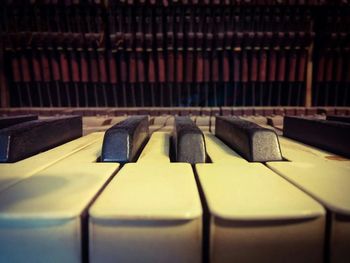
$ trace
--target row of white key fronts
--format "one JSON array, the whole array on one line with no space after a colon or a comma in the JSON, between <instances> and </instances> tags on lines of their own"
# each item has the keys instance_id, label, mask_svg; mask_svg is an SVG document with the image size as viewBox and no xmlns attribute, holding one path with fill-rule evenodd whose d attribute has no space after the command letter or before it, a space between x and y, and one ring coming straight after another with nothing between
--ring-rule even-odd
<instances>
[{"instance_id":1,"label":"row of white key fronts","mask_svg":"<svg viewBox=\"0 0 350 263\"><path fill-rule=\"evenodd\" d=\"M0 262L130 262L269 262L325 262L350 262L350 161L332 156L332 154L280 137L282 152L287 161L263 164L247 162L210 133L206 134L207 151L212 163L191 165L182 163L171 163L169 157L169 132L154 132L136 163L128 164L122 167L116 163L100 163L96 161L100 155L103 133L93 133L48 151L12 164L0 164Z\"/></svg>"}]
</instances>

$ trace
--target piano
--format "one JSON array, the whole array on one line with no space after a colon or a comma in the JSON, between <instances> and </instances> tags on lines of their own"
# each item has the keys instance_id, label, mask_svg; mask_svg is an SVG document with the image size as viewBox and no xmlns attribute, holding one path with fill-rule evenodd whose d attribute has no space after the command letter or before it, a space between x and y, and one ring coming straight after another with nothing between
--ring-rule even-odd
<instances>
[{"instance_id":1,"label":"piano","mask_svg":"<svg viewBox=\"0 0 350 263\"><path fill-rule=\"evenodd\" d=\"M63 0L7 0L0 4L0 262L199 262L318 262L327 263L350 262L350 104L349 1L288 0L138 1Z\"/></svg>"}]
</instances>

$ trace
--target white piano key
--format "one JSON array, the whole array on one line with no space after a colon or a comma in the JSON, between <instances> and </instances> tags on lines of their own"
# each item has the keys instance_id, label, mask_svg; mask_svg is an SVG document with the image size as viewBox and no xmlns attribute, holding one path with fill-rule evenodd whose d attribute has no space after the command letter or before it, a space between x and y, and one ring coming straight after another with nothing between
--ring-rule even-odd
<instances>
[{"instance_id":1,"label":"white piano key","mask_svg":"<svg viewBox=\"0 0 350 263\"><path fill-rule=\"evenodd\" d=\"M152 119L151 120L151 124L149 128L150 132L151 133L160 131L165 132L170 132L173 130L174 122L174 117L172 116L159 116L161 117L156 117Z\"/></svg>"},{"instance_id":2,"label":"white piano key","mask_svg":"<svg viewBox=\"0 0 350 263\"><path fill-rule=\"evenodd\" d=\"M95 116L91 117L90 116L86 117L83 117L82 119L83 125L89 127L93 126L94 127L98 127L102 126L111 125L112 119L111 117Z\"/></svg>"},{"instance_id":3,"label":"white piano key","mask_svg":"<svg viewBox=\"0 0 350 263\"><path fill-rule=\"evenodd\" d=\"M172 127L174 126L175 118L174 116L169 116L166 121L165 126Z\"/></svg>"},{"instance_id":4,"label":"white piano key","mask_svg":"<svg viewBox=\"0 0 350 263\"><path fill-rule=\"evenodd\" d=\"M91 144L88 145L84 148L76 153L71 155L67 161L57 163L56 167L60 165L65 166L69 164L70 163L82 164L87 163L96 163L99 159L101 155L102 146L103 140L103 133L98 133L98 139ZM103 164L101 163L97 163L97 165Z\"/></svg>"},{"instance_id":5,"label":"white piano key","mask_svg":"<svg viewBox=\"0 0 350 263\"><path fill-rule=\"evenodd\" d=\"M64 159L87 146L93 143L104 136L100 133L95 133L84 137L82 137L67 143L49 150L36 155L14 163L6 163L0 164L0 192L8 188L19 181L24 179Z\"/></svg>"},{"instance_id":6,"label":"white piano key","mask_svg":"<svg viewBox=\"0 0 350 263\"><path fill-rule=\"evenodd\" d=\"M267 124L277 129L282 130L283 130L283 124L284 116L274 116L270 117L267 117Z\"/></svg>"},{"instance_id":7,"label":"white piano key","mask_svg":"<svg viewBox=\"0 0 350 263\"><path fill-rule=\"evenodd\" d=\"M259 125L266 125L267 123L267 118L263 116L253 116L245 117L247 116L242 116L238 118L253 122Z\"/></svg>"},{"instance_id":8,"label":"white piano key","mask_svg":"<svg viewBox=\"0 0 350 263\"><path fill-rule=\"evenodd\" d=\"M279 140L282 153L283 157L290 161L305 162L307 161L312 163L317 162L324 162L331 163L344 166L350 166L350 160L344 157L339 156L335 154L322 150L312 146L307 145L297 141L280 136L279 135Z\"/></svg>"},{"instance_id":9,"label":"white piano key","mask_svg":"<svg viewBox=\"0 0 350 263\"><path fill-rule=\"evenodd\" d=\"M215 130L216 118L215 116L211 116L210 119L210 132L214 134L215 134Z\"/></svg>"},{"instance_id":10,"label":"white piano key","mask_svg":"<svg viewBox=\"0 0 350 263\"><path fill-rule=\"evenodd\" d=\"M153 125L158 125L165 126L167 121L172 117L168 116L157 116L159 117L154 117L153 121Z\"/></svg>"},{"instance_id":11,"label":"white piano key","mask_svg":"<svg viewBox=\"0 0 350 263\"><path fill-rule=\"evenodd\" d=\"M163 130L166 126L160 125L153 125L149 126L149 133L151 134L155 132Z\"/></svg>"},{"instance_id":12,"label":"white piano key","mask_svg":"<svg viewBox=\"0 0 350 263\"><path fill-rule=\"evenodd\" d=\"M113 126L114 125L107 125L105 126L94 126L88 127L84 126L83 129L83 136L90 135L88 134L95 133L100 133L104 132Z\"/></svg>"},{"instance_id":13,"label":"white piano key","mask_svg":"<svg viewBox=\"0 0 350 263\"><path fill-rule=\"evenodd\" d=\"M205 133L205 138L207 153L213 163L230 163L245 164L249 163L246 160L234 151L223 142L214 135L209 133Z\"/></svg>"},{"instance_id":14,"label":"white piano key","mask_svg":"<svg viewBox=\"0 0 350 263\"><path fill-rule=\"evenodd\" d=\"M208 202L211 219L210 228L211 262L231 262L234 258L239 262L245 261L256 262L280 262L284 258L290 258L290 262L314 259L322 261L323 232L325 217L323 207L292 185L275 174L261 164L249 163L213 135L206 134L207 151L213 163L211 164L196 165L200 182L203 188L205 197ZM295 250L290 250L278 243L280 237L287 241ZM296 245L301 240L311 242L306 248ZM265 244L266 238L270 241ZM308 239L311 234L312 238Z\"/></svg>"},{"instance_id":15,"label":"white piano key","mask_svg":"<svg viewBox=\"0 0 350 263\"><path fill-rule=\"evenodd\" d=\"M322 206L307 195L261 164L252 163L242 164L235 163L229 164L217 164L197 164L196 168L201 186L209 208L210 218L210 262L322 262L323 252L323 243L325 223L325 212Z\"/></svg>"},{"instance_id":16,"label":"white piano key","mask_svg":"<svg viewBox=\"0 0 350 263\"><path fill-rule=\"evenodd\" d=\"M201 206L191 166L187 164L170 164L169 151L169 133L155 132L143 150L136 164L127 164L112 181L90 209L90 262L112 262L116 261L127 262L162 261L173 262L199 262L201 258ZM129 249L136 249L139 253L132 253Z\"/></svg>"},{"instance_id":17,"label":"white piano key","mask_svg":"<svg viewBox=\"0 0 350 263\"><path fill-rule=\"evenodd\" d=\"M162 132L166 132L170 133L173 132L174 128L173 126L165 126L160 129L156 131Z\"/></svg>"},{"instance_id":18,"label":"white piano key","mask_svg":"<svg viewBox=\"0 0 350 263\"><path fill-rule=\"evenodd\" d=\"M83 120L84 125L83 128L83 134L84 136L92 133L99 132L104 132L110 128L114 125L126 119L128 117L124 116L121 116L117 117L113 117L109 118L103 117L84 117ZM89 118L85 121L84 118Z\"/></svg>"},{"instance_id":19,"label":"white piano key","mask_svg":"<svg viewBox=\"0 0 350 263\"><path fill-rule=\"evenodd\" d=\"M151 162L155 163L155 164L160 162L165 163L170 162L169 152L170 142L170 134L166 132L154 132L151 136L145 147L142 151L138 160L139 163L144 162Z\"/></svg>"},{"instance_id":20,"label":"white piano key","mask_svg":"<svg viewBox=\"0 0 350 263\"><path fill-rule=\"evenodd\" d=\"M199 126L198 128L204 133L209 133L210 131L210 126Z\"/></svg>"},{"instance_id":21,"label":"white piano key","mask_svg":"<svg viewBox=\"0 0 350 263\"><path fill-rule=\"evenodd\" d=\"M50 167L14 185L9 189L0 193L0 262L81 262L86 259L81 258L83 254L82 247L83 242L82 238L84 227L85 210L100 190L113 175L120 165L116 163L99 163L95 162L101 148L101 141L92 144Z\"/></svg>"},{"instance_id":22,"label":"white piano key","mask_svg":"<svg viewBox=\"0 0 350 263\"><path fill-rule=\"evenodd\" d=\"M193 173L190 165L177 163L169 164L155 160L153 163L139 163L127 164L110 183L89 210L90 219L89 224L89 242L90 262L201 262L202 226L202 209Z\"/></svg>"},{"instance_id":23,"label":"white piano key","mask_svg":"<svg viewBox=\"0 0 350 263\"><path fill-rule=\"evenodd\" d=\"M350 177L350 165L344 166L323 162L269 162L268 166L286 179L294 184L305 192L309 194L326 207L329 212L329 217L332 225L328 228L330 240L328 242L330 253L330 262L347 262L350 257L350 197L349 193Z\"/></svg>"},{"instance_id":24,"label":"white piano key","mask_svg":"<svg viewBox=\"0 0 350 263\"><path fill-rule=\"evenodd\" d=\"M200 126L209 127L210 125L210 117L208 116L197 116L196 121L196 125L200 127Z\"/></svg>"},{"instance_id":25,"label":"white piano key","mask_svg":"<svg viewBox=\"0 0 350 263\"><path fill-rule=\"evenodd\" d=\"M278 129L278 128L265 124L267 125L261 124L259 124L261 127L269 129L275 131L277 135L282 136L283 134L282 129Z\"/></svg>"},{"instance_id":26,"label":"white piano key","mask_svg":"<svg viewBox=\"0 0 350 263\"><path fill-rule=\"evenodd\" d=\"M281 132L276 129L274 129L279 136L279 141L282 154L284 158L290 161L305 162L303 161L314 162L324 162L331 163L343 166L347 166L350 165L350 159L337 155L315 147L305 144L289 138L283 137ZM274 128L270 126L263 125L261 126L266 128L270 127L272 129Z\"/></svg>"},{"instance_id":27,"label":"white piano key","mask_svg":"<svg viewBox=\"0 0 350 263\"><path fill-rule=\"evenodd\" d=\"M125 120L127 117L125 116L119 116L117 117L113 117L112 116L111 123L109 124L114 125Z\"/></svg>"}]
</instances>

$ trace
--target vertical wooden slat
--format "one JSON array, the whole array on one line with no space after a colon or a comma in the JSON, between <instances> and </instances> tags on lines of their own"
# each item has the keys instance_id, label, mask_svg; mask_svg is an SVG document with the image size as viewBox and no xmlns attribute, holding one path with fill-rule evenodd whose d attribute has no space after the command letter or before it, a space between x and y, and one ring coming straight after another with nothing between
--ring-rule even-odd
<instances>
[{"instance_id":1,"label":"vertical wooden slat","mask_svg":"<svg viewBox=\"0 0 350 263\"><path fill-rule=\"evenodd\" d=\"M5 75L4 60L4 52L2 43L1 42L3 41L0 41L0 96L1 94L0 107L2 108L9 107L10 103L9 102L9 89Z\"/></svg>"},{"instance_id":2,"label":"vertical wooden slat","mask_svg":"<svg viewBox=\"0 0 350 263\"><path fill-rule=\"evenodd\" d=\"M312 85L313 67L313 61L312 56L313 52L314 44L312 43L309 48L308 51L307 67L306 84L305 106L306 107L311 107L312 105Z\"/></svg>"}]
</instances>

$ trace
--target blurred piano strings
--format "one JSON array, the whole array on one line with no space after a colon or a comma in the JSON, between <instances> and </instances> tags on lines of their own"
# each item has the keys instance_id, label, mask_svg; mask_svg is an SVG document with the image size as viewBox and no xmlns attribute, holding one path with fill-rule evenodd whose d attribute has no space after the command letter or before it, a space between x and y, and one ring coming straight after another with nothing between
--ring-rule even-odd
<instances>
[{"instance_id":1,"label":"blurred piano strings","mask_svg":"<svg viewBox=\"0 0 350 263\"><path fill-rule=\"evenodd\" d=\"M349 106L350 57L349 52L349 4L324 1L286 1L277 5L277 1L252 1L248 2L232 1L206 3L186 2L176 4L172 2L153 3L135 2L131 0L127 2L111 1L106 5L100 1L65 1L59 4L54 1L11 1L3 4L1 26L4 54L4 66L11 106L20 107L55 107L156 106L311 106L308 100L312 93L312 106Z\"/></svg>"}]
</instances>

